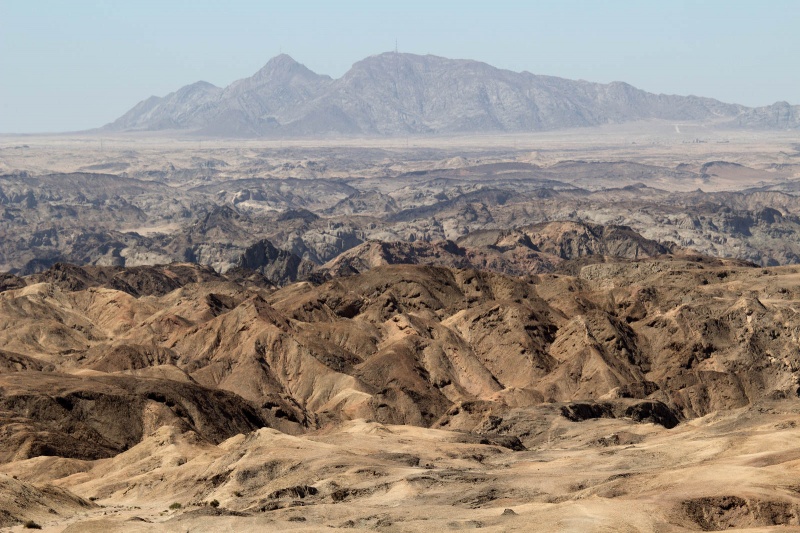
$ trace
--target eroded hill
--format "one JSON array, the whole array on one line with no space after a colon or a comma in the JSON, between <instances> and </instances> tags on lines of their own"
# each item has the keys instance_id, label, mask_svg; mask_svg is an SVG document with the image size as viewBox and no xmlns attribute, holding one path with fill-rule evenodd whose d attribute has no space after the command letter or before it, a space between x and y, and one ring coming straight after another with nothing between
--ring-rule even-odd
<instances>
[{"instance_id":1,"label":"eroded hill","mask_svg":"<svg viewBox=\"0 0 800 533\"><path fill-rule=\"evenodd\" d=\"M468 478L479 484L456 500L438 499L436 505L475 509L478 515L507 504L532 512L538 502L575 502L600 489L610 508L631 489L583 482L580 488L524 490L495 470L524 458L551 457L553 439L565 439L582 426L604 446L670 441L672 432L686 432L700 419L770 406L776 416L797 405L800 354L796 348L800 317L796 310L800 272L792 267L766 269L689 254L584 265L575 276L553 274L513 277L485 271L421 265L388 265L321 283L298 282L279 289L240 283L187 264L132 270L66 268L26 278L0 294L0 316L3 468L35 483L56 483L87 499L129 506L155 495L164 500L221 501L230 512L258 516L300 501L312 506L306 516L331 521L327 506L354 503L384 508L378 495L407 491L433 498L438 486L460 486ZM702 524L716 494L701 494L674 507L673 524ZM795 500L779 497L784 523L796 521ZM762 509L761 497L736 494L743 509ZM383 459L368 444L384 432L389 443ZM139 280L168 279L177 286L168 291L150 287ZM762 523L762 510L749 514L730 523ZM8 510L7 523L39 513L32 506L30 513ZM363 443L350 452L334 451L347 443L347 434ZM597 445L571 436L567 448ZM281 453L299 445L299 460ZM610 437L595 433L602 427L617 428ZM375 482L363 478L364 467L375 471ZM352 465L335 475L337 460ZM154 455L147 465L135 466L143 455ZM45 460L52 466L29 470ZM76 511L85 505L76 495Z\"/></svg>"}]
</instances>

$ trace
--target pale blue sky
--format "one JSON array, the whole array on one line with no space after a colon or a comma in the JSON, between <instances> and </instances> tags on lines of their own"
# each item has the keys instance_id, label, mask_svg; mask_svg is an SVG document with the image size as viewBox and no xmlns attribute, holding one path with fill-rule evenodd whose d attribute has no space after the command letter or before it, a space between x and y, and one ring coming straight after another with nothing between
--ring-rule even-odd
<instances>
[{"instance_id":1,"label":"pale blue sky","mask_svg":"<svg viewBox=\"0 0 800 533\"><path fill-rule=\"evenodd\" d=\"M252 74L282 50L315 71L339 78L356 60L393 49L397 38L400 51L480 60L502 68L601 82L621 80L651 92L700 95L748 105L766 105L782 99L800 105L800 1L581 1L575 0L547 1L341 1L132 0L124 1L74 0L0 0L0 132L32 132L76 130L102 126L150 95L161 96L200 79L222 86Z\"/></svg>"}]
</instances>

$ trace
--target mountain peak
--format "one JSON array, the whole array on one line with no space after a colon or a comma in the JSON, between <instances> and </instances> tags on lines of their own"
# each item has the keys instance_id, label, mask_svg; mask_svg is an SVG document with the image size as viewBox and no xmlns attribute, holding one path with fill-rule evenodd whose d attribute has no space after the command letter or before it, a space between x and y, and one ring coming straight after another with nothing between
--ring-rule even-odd
<instances>
[{"instance_id":1,"label":"mountain peak","mask_svg":"<svg viewBox=\"0 0 800 533\"><path fill-rule=\"evenodd\" d=\"M276 56L275 56L269 60L265 66L271 66L275 67L280 66L286 66L299 65L299 63L289 55L284 53L282 53Z\"/></svg>"},{"instance_id":2,"label":"mountain peak","mask_svg":"<svg viewBox=\"0 0 800 533\"><path fill-rule=\"evenodd\" d=\"M442 62L458 63L464 60L457 60L449 59L439 56L428 54L424 55L411 53L401 52L389 51L370 56L357 62L354 66L360 64L370 64L374 63L381 64L392 64L398 61L404 63L419 63Z\"/></svg>"},{"instance_id":3,"label":"mountain peak","mask_svg":"<svg viewBox=\"0 0 800 533\"><path fill-rule=\"evenodd\" d=\"M268 61L252 78L261 79L269 77L280 77L293 74L297 72L310 73L314 73L287 54L279 54Z\"/></svg>"},{"instance_id":4,"label":"mountain peak","mask_svg":"<svg viewBox=\"0 0 800 533\"><path fill-rule=\"evenodd\" d=\"M221 90L220 88L210 83L202 80L185 86L178 90L175 94L184 95L198 93L213 92L217 92Z\"/></svg>"},{"instance_id":5,"label":"mountain peak","mask_svg":"<svg viewBox=\"0 0 800 533\"><path fill-rule=\"evenodd\" d=\"M187 88L204 89L214 89L218 88L218 87L211 83L203 80L201 80L186 86Z\"/></svg>"}]
</instances>

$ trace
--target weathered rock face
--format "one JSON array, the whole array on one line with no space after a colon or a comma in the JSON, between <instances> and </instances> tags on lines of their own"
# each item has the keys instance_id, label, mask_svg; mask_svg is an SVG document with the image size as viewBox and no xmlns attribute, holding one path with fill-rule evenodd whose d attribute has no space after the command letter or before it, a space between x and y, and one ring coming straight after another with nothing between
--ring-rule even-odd
<instances>
[{"instance_id":1,"label":"weathered rock face","mask_svg":"<svg viewBox=\"0 0 800 533\"><path fill-rule=\"evenodd\" d=\"M661 243L644 238L629 227L621 226L606 226L568 222L543 224L521 228L519 232L529 239L533 247L543 252L552 254L566 260L583 258L589 256L608 256L620 258L637 259L656 256L668 253L669 249Z\"/></svg>"},{"instance_id":2,"label":"weathered rock face","mask_svg":"<svg viewBox=\"0 0 800 533\"><path fill-rule=\"evenodd\" d=\"M362 272L377 266L393 264L424 264L487 270L513 275L524 275L573 269L583 262L604 262L607 258L622 259L634 259L658 256L669 252L669 247L645 238L627 227L605 226L573 222L554 222L523 227L513 230L483 230L466 235L457 241L427 242L369 242L349 249L317 270L328 275L346 275Z\"/></svg>"},{"instance_id":3,"label":"weathered rock face","mask_svg":"<svg viewBox=\"0 0 800 533\"><path fill-rule=\"evenodd\" d=\"M269 240L262 240L245 249L237 264L238 268L256 271L262 274L267 279L277 285L284 285L291 282L306 279L311 275L315 267L313 263L304 260L291 252L277 249Z\"/></svg>"},{"instance_id":4,"label":"weathered rock face","mask_svg":"<svg viewBox=\"0 0 800 533\"><path fill-rule=\"evenodd\" d=\"M601 84L501 70L480 62L409 54L385 53L359 61L337 81L315 74L286 55L277 56L252 77L237 81L223 90L205 82L196 82L162 98L153 97L140 103L105 129L113 131L182 129L204 134L235 136L350 134L392 135L413 133L535 131L616 123L654 118L673 120L712 120L725 123L730 127L752 127L768 129L797 128L799 123L797 107L782 103L754 109L703 98L651 94L620 82Z\"/></svg>"},{"instance_id":5,"label":"weathered rock face","mask_svg":"<svg viewBox=\"0 0 800 533\"><path fill-rule=\"evenodd\" d=\"M14 275L6 273L2 273L4 274L0 274L0 292L7 290L18 288L25 286L25 282L20 278Z\"/></svg>"},{"instance_id":6,"label":"weathered rock face","mask_svg":"<svg viewBox=\"0 0 800 533\"><path fill-rule=\"evenodd\" d=\"M162 296L178 288L191 283L222 281L226 279L207 266L188 264L172 264L167 266L121 267L79 267L69 264L57 263L44 272L24 278L29 283L50 283L63 289L74 291L100 286L122 291L137 297L148 295Z\"/></svg>"},{"instance_id":7,"label":"weathered rock face","mask_svg":"<svg viewBox=\"0 0 800 533\"><path fill-rule=\"evenodd\" d=\"M180 383L173 380L116 376L78 377L42 372L19 371L0 376L4 394L0 402L0 407L7 430L0 440L3 462L47 455L89 460L113 456L137 444L143 437L163 425L173 426L183 431L193 431L212 442L219 442L234 435L268 425L269 421L259 410L234 394L206 389L192 383Z\"/></svg>"}]
</instances>

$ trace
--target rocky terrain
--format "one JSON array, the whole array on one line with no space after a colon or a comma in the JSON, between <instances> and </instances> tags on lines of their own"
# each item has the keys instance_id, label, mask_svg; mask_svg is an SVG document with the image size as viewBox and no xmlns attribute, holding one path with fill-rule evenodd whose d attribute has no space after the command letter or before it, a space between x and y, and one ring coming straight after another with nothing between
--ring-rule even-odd
<instances>
[{"instance_id":1,"label":"rocky terrain","mask_svg":"<svg viewBox=\"0 0 800 533\"><path fill-rule=\"evenodd\" d=\"M201 135L227 137L350 135L388 135L541 131L655 119L709 123L725 128L796 129L800 126L800 107L783 102L755 109L706 98L647 93L623 82L604 84L502 70L480 62L410 54L386 53L361 60L338 80L315 73L285 54L275 57L250 78L239 80L222 89L201 80L162 97L151 96L102 129L106 131L137 131L180 130Z\"/></svg>"},{"instance_id":2,"label":"rocky terrain","mask_svg":"<svg viewBox=\"0 0 800 533\"><path fill-rule=\"evenodd\" d=\"M77 532L328 530L442 531L481 528L493 531L777 531L800 527L796 442L800 409L800 260L799 147L789 138L635 145L614 135L584 147L569 138L536 138L537 147L497 146L400 146L213 144L204 148L129 136L98 144L92 139L23 139L0 145L0 480L0 528Z\"/></svg>"},{"instance_id":3,"label":"rocky terrain","mask_svg":"<svg viewBox=\"0 0 800 533\"><path fill-rule=\"evenodd\" d=\"M794 437L799 385L797 267L762 268L695 255L663 255L639 260L610 259L576 268L577 275L549 274L511 276L467 268L414 265L381 266L319 284L300 282L277 289L231 278L192 264L137 268L55 266L39 275L8 279L0 298L0 405L4 526L32 520L70 531L153 531L186 528L327 528L463 529L479 525L500 530L528 530L532 519L564 529L586 526L591 530L688 530L797 524L800 501L792 489L794 454L778 444ZM676 476L694 480L676 486Z\"/></svg>"},{"instance_id":4,"label":"rocky terrain","mask_svg":"<svg viewBox=\"0 0 800 533\"><path fill-rule=\"evenodd\" d=\"M800 155L795 144L781 145L778 153L737 153L742 146L722 146L721 159L675 153L686 145L663 148L644 147L631 154L619 147L597 152L605 157L577 161L570 149L558 148L536 153L500 149L453 157L444 150L410 149L301 148L283 149L246 147L203 150L123 148L96 153L105 163L88 164L73 154L58 166L38 156L45 147L0 148L0 245L0 270L24 275L39 272L58 262L113 266L136 266L185 261L208 265L221 272L242 266L260 271L278 285L347 266L358 271L375 262L429 262L428 255L451 266L485 268L511 274L554 271L556 263L586 255L613 255L636 258L678 247L713 256L738 258L766 266L800 262L798 186ZM658 244L620 249L619 245L589 241L624 238L624 229L605 236L593 233L592 225L631 229ZM541 249L541 240L587 240L558 248Z\"/></svg>"}]
</instances>

